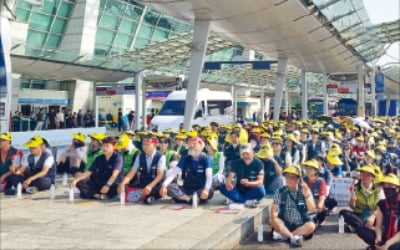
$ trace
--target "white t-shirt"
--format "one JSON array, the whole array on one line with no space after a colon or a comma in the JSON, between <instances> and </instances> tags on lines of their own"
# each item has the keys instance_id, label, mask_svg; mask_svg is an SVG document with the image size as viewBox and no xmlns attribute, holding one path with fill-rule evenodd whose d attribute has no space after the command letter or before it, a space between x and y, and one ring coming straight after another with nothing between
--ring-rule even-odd
<instances>
[{"instance_id":1,"label":"white t-shirt","mask_svg":"<svg viewBox=\"0 0 400 250\"><path fill-rule=\"evenodd\" d=\"M53 156L51 155L45 160L43 168L51 168L53 165L55 161ZM27 155L23 157L22 162L22 166L25 167L29 167L28 160L28 156L30 155ZM34 156L34 163L36 164L39 159L41 155L37 156Z\"/></svg>"}]
</instances>

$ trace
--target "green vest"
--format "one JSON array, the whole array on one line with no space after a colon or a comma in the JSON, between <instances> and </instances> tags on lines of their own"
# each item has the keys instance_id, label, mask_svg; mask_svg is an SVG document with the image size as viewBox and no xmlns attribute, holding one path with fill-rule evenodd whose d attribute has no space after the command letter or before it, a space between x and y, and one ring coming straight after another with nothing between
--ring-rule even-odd
<instances>
[{"instance_id":1,"label":"green vest","mask_svg":"<svg viewBox=\"0 0 400 250\"><path fill-rule=\"evenodd\" d=\"M354 212L359 214L368 213L365 211L369 211L371 215L372 213L376 207L376 205L379 200L379 194L381 189L377 187L373 187L371 194L369 196L365 196L364 191L363 193L361 186L361 182L358 186L357 184L355 188L356 204L354 210Z\"/></svg>"},{"instance_id":2,"label":"green vest","mask_svg":"<svg viewBox=\"0 0 400 250\"><path fill-rule=\"evenodd\" d=\"M165 155L166 159L166 165L167 169L169 169L169 165L173 156L178 153L176 153L176 152L172 150L168 150Z\"/></svg>"},{"instance_id":3,"label":"green vest","mask_svg":"<svg viewBox=\"0 0 400 250\"><path fill-rule=\"evenodd\" d=\"M95 152L91 146L90 146L87 152L87 162L85 170L89 170L91 167L95 159L99 156L103 154L101 148L98 148Z\"/></svg>"},{"instance_id":4,"label":"green vest","mask_svg":"<svg viewBox=\"0 0 400 250\"><path fill-rule=\"evenodd\" d=\"M123 172L125 173L129 172L132 167L136 152L138 152L138 150L137 148L133 148L130 152L119 151L119 152L123 157Z\"/></svg>"},{"instance_id":5,"label":"green vest","mask_svg":"<svg viewBox=\"0 0 400 250\"><path fill-rule=\"evenodd\" d=\"M221 152L216 152L213 157L211 162L212 172L213 170L213 174L214 176L217 172L218 174L219 168L219 163L220 159L223 155L223 153ZM212 157L210 156L208 155L208 157Z\"/></svg>"}]
</instances>

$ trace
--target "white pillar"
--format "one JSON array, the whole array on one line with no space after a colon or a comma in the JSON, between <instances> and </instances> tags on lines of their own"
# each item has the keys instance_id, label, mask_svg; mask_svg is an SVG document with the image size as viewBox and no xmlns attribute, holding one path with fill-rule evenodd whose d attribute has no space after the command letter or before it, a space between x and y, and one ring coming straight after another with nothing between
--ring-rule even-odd
<instances>
[{"instance_id":1,"label":"white pillar","mask_svg":"<svg viewBox=\"0 0 400 250\"><path fill-rule=\"evenodd\" d=\"M147 129L146 118L146 94L147 88L146 84L142 82L142 92L141 90L142 94L141 93L142 97L142 128L143 126L146 130Z\"/></svg>"},{"instance_id":2,"label":"white pillar","mask_svg":"<svg viewBox=\"0 0 400 250\"><path fill-rule=\"evenodd\" d=\"M270 100L271 102L270 98L271 99L270 97L266 97L265 100L265 108L267 115L267 120L269 120L270 114Z\"/></svg>"},{"instance_id":3,"label":"white pillar","mask_svg":"<svg viewBox=\"0 0 400 250\"><path fill-rule=\"evenodd\" d=\"M99 119L98 102L98 98L96 92L96 82L93 82L93 107L95 118L95 127L98 127L99 125Z\"/></svg>"},{"instance_id":4,"label":"white pillar","mask_svg":"<svg viewBox=\"0 0 400 250\"><path fill-rule=\"evenodd\" d=\"M191 51L190 68L188 81L188 85L186 102L185 106L184 127L188 131L191 127L194 116L197 100L197 94L200 84L202 70L205 56L207 48L208 38L210 27L210 20L201 20L195 19L194 24L193 38Z\"/></svg>"},{"instance_id":5,"label":"white pillar","mask_svg":"<svg viewBox=\"0 0 400 250\"><path fill-rule=\"evenodd\" d=\"M323 73L322 82L323 101L323 113L326 117L328 114L328 108L329 98L327 90L327 86L328 82L327 74L325 73Z\"/></svg>"},{"instance_id":6,"label":"white pillar","mask_svg":"<svg viewBox=\"0 0 400 250\"><path fill-rule=\"evenodd\" d=\"M273 117L275 121L279 120L280 109L282 101L284 88L285 87L286 77L286 72L288 60L287 58L279 58L278 60L277 75L277 80L275 88L274 105L274 115Z\"/></svg>"},{"instance_id":7,"label":"white pillar","mask_svg":"<svg viewBox=\"0 0 400 250\"><path fill-rule=\"evenodd\" d=\"M302 116L302 120L307 120L308 118L308 113L307 115L308 107L308 92L306 75L306 71L304 70L305 69L301 70L301 80L300 78L301 84L301 104Z\"/></svg>"},{"instance_id":8,"label":"white pillar","mask_svg":"<svg viewBox=\"0 0 400 250\"><path fill-rule=\"evenodd\" d=\"M360 65L358 68L358 116L360 116L364 117L365 115L365 100L364 81L364 65Z\"/></svg>"},{"instance_id":9,"label":"white pillar","mask_svg":"<svg viewBox=\"0 0 400 250\"><path fill-rule=\"evenodd\" d=\"M261 90L260 101L261 106L260 113L261 113L260 120L261 124L264 120L265 106L265 93L264 93L265 91L263 86Z\"/></svg>"},{"instance_id":10,"label":"white pillar","mask_svg":"<svg viewBox=\"0 0 400 250\"><path fill-rule=\"evenodd\" d=\"M376 67L374 63L373 65L373 71L371 72L371 76L370 80L371 84L371 114L375 116L376 114L377 116L377 110L376 93L376 81L375 83Z\"/></svg>"},{"instance_id":11,"label":"white pillar","mask_svg":"<svg viewBox=\"0 0 400 250\"><path fill-rule=\"evenodd\" d=\"M141 113L142 109L141 107L142 103L141 99L142 89L142 72L141 74L140 72L136 74L135 79L135 112L136 110L135 119L135 129L138 130L140 129L141 123Z\"/></svg>"},{"instance_id":12,"label":"white pillar","mask_svg":"<svg viewBox=\"0 0 400 250\"><path fill-rule=\"evenodd\" d=\"M0 17L0 40L2 47L2 52L0 55L4 58L0 58L4 63L3 69L4 71L0 73L1 74L0 78L0 133L9 132L10 120L11 105L12 89L12 73L10 53L11 47L11 35L10 22L7 16L2 14ZM0 5L0 9L4 8Z\"/></svg>"},{"instance_id":13,"label":"white pillar","mask_svg":"<svg viewBox=\"0 0 400 250\"><path fill-rule=\"evenodd\" d=\"M284 93L285 94L284 98L284 102L285 106L284 106L286 114L287 115L289 115L289 90L287 86Z\"/></svg>"},{"instance_id":14,"label":"white pillar","mask_svg":"<svg viewBox=\"0 0 400 250\"><path fill-rule=\"evenodd\" d=\"M233 85L232 84L233 93L232 91L233 101L233 121L234 123L237 119L237 88L239 87L237 87Z\"/></svg>"}]
</instances>

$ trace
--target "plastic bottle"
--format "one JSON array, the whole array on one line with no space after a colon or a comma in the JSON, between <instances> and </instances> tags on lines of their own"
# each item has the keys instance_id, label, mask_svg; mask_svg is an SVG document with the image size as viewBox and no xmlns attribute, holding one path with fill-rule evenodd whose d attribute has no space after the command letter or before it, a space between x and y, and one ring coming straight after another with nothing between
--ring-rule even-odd
<instances>
[{"instance_id":1,"label":"plastic bottle","mask_svg":"<svg viewBox=\"0 0 400 250\"><path fill-rule=\"evenodd\" d=\"M50 199L53 200L55 199L55 197L56 193L55 195L56 189L55 191L55 186L53 183L50 188Z\"/></svg>"},{"instance_id":2,"label":"plastic bottle","mask_svg":"<svg viewBox=\"0 0 400 250\"><path fill-rule=\"evenodd\" d=\"M68 174L65 172L63 175L62 186L67 186L68 184Z\"/></svg>"},{"instance_id":3,"label":"plastic bottle","mask_svg":"<svg viewBox=\"0 0 400 250\"><path fill-rule=\"evenodd\" d=\"M339 219L339 233L344 233L344 220L343 216L340 216Z\"/></svg>"},{"instance_id":4,"label":"plastic bottle","mask_svg":"<svg viewBox=\"0 0 400 250\"><path fill-rule=\"evenodd\" d=\"M263 242L263 234L264 228L262 223L261 222L258 226L257 237L257 241L259 242Z\"/></svg>"},{"instance_id":5,"label":"plastic bottle","mask_svg":"<svg viewBox=\"0 0 400 250\"><path fill-rule=\"evenodd\" d=\"M192 208L197 208L198 204L198 195L196 191L193 195L192 200Z\"/></svg>"},{"instance_id":6,"label":"plastic bottle","mask_svg":"<svg viewBox=\"0 0 400 250\"><path fill-rule=\"evenodd\" d=\"M17 198L20 199L22 198L22 185L20 181L17 186Z\"/></svg>"},{"instance_id":7,"label":"plastic bottle","mask_svg":"<svg viewBox=\"0 0 400 250\"><path fill-rule=\"evenodd\" d=\"M121 205L125 205L125 199L126 193L125 192L125 188L123 188L120 195L120 203Z\"/></svg>"},{"instance_id":8,"label":"plastic bottle","mask_svg":"<svg viewBox=\"0 0 400 250\"><path fill-rule=\"evenodd\" d=\"M74 187L71 187L69 190L69 201L72 202L74 201Z\"/></svg>"}]
</instances>

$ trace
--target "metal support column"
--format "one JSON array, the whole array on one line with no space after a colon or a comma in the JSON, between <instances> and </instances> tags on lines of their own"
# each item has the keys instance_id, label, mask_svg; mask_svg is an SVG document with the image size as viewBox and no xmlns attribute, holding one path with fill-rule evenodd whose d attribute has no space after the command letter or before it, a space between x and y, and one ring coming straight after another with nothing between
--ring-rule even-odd
<instances>
[{"instance_id":1,"label":"metal support column","mask_svg":"<svg viewBox=\"0 0 400 250\"><path fill-rule=\"evenodd\" d=\"M303 70L301 70L301 80L300 78L301 84L301 100L302 120L307 120L308 118L308 113L307 115L308 107L307 103L308 97L308 89L306 76L306 72L303 68Z\"/></svg>"},{"instance_id":2,"label":"metal support column","mask_svg":"<svg viewBox=\"0 0 400 250\"><path fill-rule=\"evenodd\" d=\"M287 86L285 89L284 95L285 94L284 98L284 102L285 106L284 105L286 115L288 116L289 114L289 90Z\"/></svg>"},{"instance_id":3,"label":"metal support column","mask_svg":"<svg viewBox=\"0 0 400 250\"><path fill-rule=\"evenodd\" d=\"M377 110L376 93L376 81L375 83L376 67L374 63L373 65L373 71L371 72L371 76L370 80L371 84L371 114L375 116L376 114L377 116Z\"/></svg>"},{"instance_id":4,"label":"metal support column","mask_svg":"<svg viewBox=\"0 0 400 250\"><path fill-rule=\"evenodd\" d=\"M207 50L208 37L210 28L210 20L201 20L195 19L194 24L193 38L191 46L191 51L190 68L188 82L188 86L185 106L184 121L184 128L188 131L191 127L194 116L197 100L197 95L200 84L202 70L204 62L205 55Z\"/></svg>"},{"instance_id":5,"label":"metal support column","mask_svg":"<svg viewBox=\"0 0 400 250\"><path fill-rule=\"evenodd\" d=\"M135 112L136 110L135 119L135 129L138 130L140 129L141 123L141 115L142 107L141 109L142 101L142 78L142 72L141 74L140 72L136 74L135 79Z\"/></svg>"},{"instance_id":6,"label":"metal support column","mask_svg":"<svg viewBox=\"0 0 400 250\"><path fill-rule=\"evenodd\" d=\"M263 86L261 90L260 100L261 108L260 113L261 113L260 117L260 121L261 123L264 122L265 105L265 93L264 93L265 91Z\"/></svg>"},{"instance_id":7,"label":"metal support column","mask_svg":"<svg viewBox=\"0 0 400 250\"><path fill-rule=\"evenodd\" d=\"M323 73L322 82L323 101L323 113L326 117L328 114L328 108L329 98L327 90L328 78L326 73Z\"/></svg>"},{"instance_id":8,"label":"metal support column","mask_svg":"<svg viewBox=\"0 0 400 250\"><path fill-rule=\"evenodd\" d=\"M232 94L233 98L233 121L234 123L237 119L237 93L238 87L237 87L233 85L232 84L233 92Z\"/></svg>"},{"instance_id":9,"label":"metal support column","mask_svg":"<svg viewBox=\"0 0 400 250\"><path fill-rule=\"evenodd\" d=\"M96 82L93 82L93 106L95 122L95 127L98 127L99 125L99 119L98 102L98 98L96 92Z\"/></svg>"},{"instance_id":10,"label":"metal support column","mask_svg":"<svg viewBox=\"0 0 400 250\"><path fill-rule=\"evenodd\" d=\"M358 68L358 116L364 117L365 115L365 99L364 80L364 65L360 65Z\"/></svg>"},{"instance_id":11,"label":"metal support column","mask_svg":"<svg viewBox=\"0 0 400 250\"><path fill-rule=\"evenodd\" d=\"M147 129L147 125L146 108L146 94L147 88L146 83L144 83L142 82L142 113L142 123L141 127Z\"/></svg>"},{"instance_id":12,"label":"metal support column","mask_svg":"<svg viewBox=\"0 0 400 250\"><path fill-rule=\"evenodd\" d=\"M288 60L287 58L279 58L278 60L277 75L277 80L275 89L274 104L274 115L273 117L275 121L278 121L279 119L280 110L283 96L283 93L285 85L286 79L286 72Z\"/></svg>"}]
</instances>

